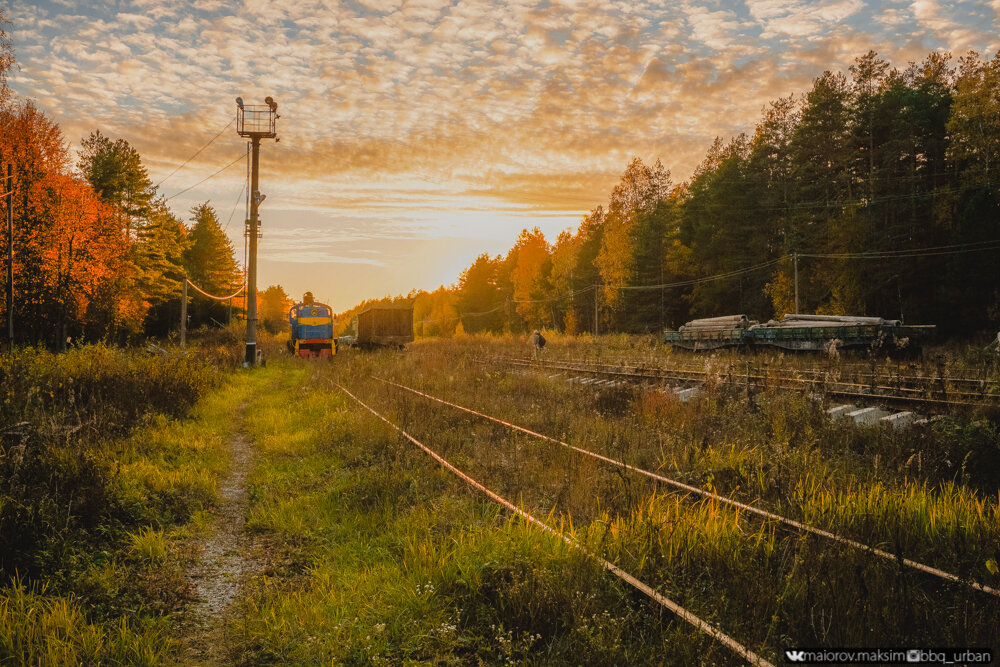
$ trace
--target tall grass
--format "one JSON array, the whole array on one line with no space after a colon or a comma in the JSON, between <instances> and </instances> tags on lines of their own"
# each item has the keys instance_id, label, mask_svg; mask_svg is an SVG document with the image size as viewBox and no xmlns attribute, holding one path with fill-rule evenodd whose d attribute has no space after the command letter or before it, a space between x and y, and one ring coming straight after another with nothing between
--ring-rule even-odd
<instances>
[{"instance_id":1,"label":"tall grass","mask_svg":"<svg viewBox=\"0 0 1000 667\"><path fill-rule=\"evenodd\" d=\"M403 353L344 354L323 365L280 357L208 394L203 387L190 421L158 407L129 417L144 427L121 439L128 427L97 422L59 440L60 422L73 421L78 397L50 390L21 401L18 414L63 415L44 434L34 426L12 430L0 460L22 475L30 443L50 443L49 470L82 470L81 454L94 465L89 487L101 492L91 526L56 504L38 506L54 538L29 551L36 573L53 573L52 563L70 564L82 583L75 589L50 575L51 589L2 589L0 602L17 611L0 622L11 646L47 646L48 640L28 629L30 610L56 609L70 630L48 621L48 637L67 637L79 662L123 660L111 645L129 645L133 661L166 659L158 619L168 606L178 552L177 535L205 525L219 473L226 468L225 440L238 431L254 443L256 465L248 478L249 528L267 565L251 578L227 625L234 662L293 664L731 664L733 656L716 642L670 616L606 572L596 560L500 510L331 387L335 379L471 475L746 644L772 658L790 646L999 645L1000 602L953 582L942 582L852 548L797 532L713 501L687 497L577 453L427 401L370 378L384 376L592 450L826 528L997 587L1000 485L989 473L998 428L987 414L959 414L926 427L897 432L831 423L815 397L734 387L721 381L742 361L722 355L697 359L665 351L652 337L549 338L549 357L697 364L717 374L700 399L686 404L656 387L580 387L553 375L482 362L498 354L527 354L526 340L468 336L449 341L418 341ZM854 365L887 374L905 372L900 362L850 363L842 369L823 359L822 372L837 374ZM6 493L0 481L0 516L14 516L25 496ZM808 367L804 358L757 357L751 363ZM933 369L917 361L913 373Z\"/></svg>"},{"instance_id":2,"label":"tall grass","mask_svg":"<svg viewBox=\"0 0 1000 667\"><path fill-rule=\"evenodd\" d=\"M683 404L668 391L622 387L593 388L570 384L552 371L511 368L488 360L499 353L526 354L524 341L468 339L415 345L412 355L379 355L349 359L333 372L416 436L498 492L515 499L535 513L571 521L582 540L753 646L766 646L778 654L782 645L871 645L934 638L941 643L996 645L1000 638L993 620L1000 612L1000 602L960 585L917 574L858 550L793 531L710 502L683 500L661 487L551 444L519 435L366 378L371 374L386 377L603 454L814 524L995 587L1000 584L996 566L1000 533L996 476L979 474L1000 460L994 453L996 426L987 415L959 413L931 425L902 431L862 428L830 422L818 397L708 383L700 400ZM604 359L644 358L656 364L668 355L642 342L611 341L610 349L587 349L581 341L552 338L545 351L550 357ZM713 368L720 377L731 371L733 361L719 356L683 361ZM892 361L865 365L866 373L921 372ZM777 359L808 371L806 358ZM758 358L748 362L760 366L771 362Z\"/></svg>"},{"instance_id":3,"label":"tall grass","mask_svg":"<svg viewBox=\"0 0 1000 667\"><path fill-rule=\"evenodd\" d=\"M180 568L171 558L169 526L181 523L216 500L214 473L219 467L218 442L206 443L206 436L180 437L179 422L222 378L219 368L206 363L205 355L177 350L151 352L91 345L75 347L62 355L25 347L0 356L0 612L0 664L155 664L161 659L167 645L162 618L184 594Z\"/></svg>"},{"instance_id":4,"label":"tall grass","mask_svg":"<svg viewBox=\"0 0 1000 667\"><path fill-rule=\"evenodd\" d=\"M22 581L16 581L0 595L0 663L23 665L86 665L109 664L134 665L155 665L160 663L165 648L163 624L142 623L137 626L123 616L117 623L95 624L89 622L82 602L73 596L60 596L47 593L44 586L27 587Z\"/></svg>"}]
</instances>

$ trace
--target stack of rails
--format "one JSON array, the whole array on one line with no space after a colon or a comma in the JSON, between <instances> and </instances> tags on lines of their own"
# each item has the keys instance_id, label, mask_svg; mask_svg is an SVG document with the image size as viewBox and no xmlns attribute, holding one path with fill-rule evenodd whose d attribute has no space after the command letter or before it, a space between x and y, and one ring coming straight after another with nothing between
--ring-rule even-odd
<instances>
[{"instance_id":1,"label":"stack of rails","mask_svg":"<svg viewBox=\"0 0 1000 667\"><path fill-rule=\"evenodd\" d=\"M791 350L824 350L834 343L837 348L886 348L892 350L917 350L922 343L932 338L935 327L931 325L904 325L898 320L888 320L876 317L786 314L782 320L772 320L762 324L748 319L745 315L739 315L693 320L676 331L666 331L663 338L666 343L690 350L703 350L741 346L759 346L776 347Z\"/></svg>"},{"instance_id":2,"label":"stack of rails","mask_svg":"<svg viewBox=\"0 0 1000 667\"><path fill-rule=\"evenodd\" d=\"M665 342L689 349L696 350L705 350L737 346L746 343L746 333L750 326L757 323L749 321L746 315L734 315L693 320L680 327L677 332L667 331L665 337Z\"/></svg>"}]
</instances>

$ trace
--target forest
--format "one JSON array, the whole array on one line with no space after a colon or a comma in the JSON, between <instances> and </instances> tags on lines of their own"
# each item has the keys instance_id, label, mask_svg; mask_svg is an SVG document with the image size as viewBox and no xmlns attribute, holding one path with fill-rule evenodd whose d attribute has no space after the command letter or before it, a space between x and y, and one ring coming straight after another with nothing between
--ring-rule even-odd
<instances>
[{"instance_id":1,"label":"forest","mask_svg":"<svg viewBox=\"0 0 1000 667\"><path fill-rule=\"evenodd\" d=\"M243 270L213 208L208 201L191 208L187 225L170 211L167 200L151 180L138 152L123 138L112 139L96 129L80 141L81 148L74 157L59 126L31 101L19 98L7 85L7 76L17 65L11 41L4 31L0 39L0 194L11 193L13 220L13 310L15 342L64 349L69 341L135 342L146 337L165 338L179 329L183 276L213 295L233 294L244 282ZM190 296L189 327L227 323L245 310L243 295L229 303ZM273 330L282 326L289 298L278 284L258 292L258 304L265 326ZM4 221L0 244L4 265L2 282L6 284L8 197L0 197L0 220ZM3 284L5 325L9 306Z\"/></svg>"},{"instance_id":2,"label":"forest","mask_svg":"<svg viewBox=\"0 0 1000 667\"><path fill-rule=\"evenodd\" d=\"M537 229L523 231L505 256L480 255L452 287L395 298L414 300L417 335L451 335L457 332L524 332L545 327L567 332L646 332L677 326L692 318L743 313L762 321L794 311L797 264L800 313L869 315L937 325L944 334L966 334L996 328L1000 322L1000 274L993 254L1000 249L998 190L1000 186L1000 53L989 59L972 52L956 59L946 53L931 52L924 61L898 68L872 51L856 59L846 73L829 71L816 78L810 91L769 102L752 132L715 140L689 181L676 184L659 160L650 165L634 157L604 204L592 210L574 231L565 231L552 243Z\"/></svg>"},{"instance_id":3,"label":"forest","mask_svg":"<svg viewBox=\"0 0 1000 667\"><path fill-rule=\"evenodd\" d=\"M806 313L872 315L937 326L945 335L993 330L1000 324L1000 273L992 254L1000 249L1000 55L930 53L923 62L899 68L870 50L843 72L825 71L806 92L770 101L752 132L715 140L689 180L677 184L664 164L633 157L605 202L551 242L536 228L522 231L506 255L480 254L451 287L363 302L337 319L342 330L358 310L378 301L413 301L417 336L449 336L463 332L525 332L542 327L571 333L648 332L678 326L690 318L742 313L762 321L795 310ZM233 294L244 282L243 270L210 202L192 207L187 225L173 213L127 140L92 131L74 156L59 126L30 100L21 99L7 87L7 75L17 66L12 45L5 32L0 49L0 190L12 192L15 341L62 348L71 340L133 341L171 335L179 326L181 283L185 275L210 294ZM243 296L230 303L191 299L189 327L222 325L243 314ZM258 293L266 327L280 329L290 298L278 284ZM0 220L7 217L7 196L0 198ZM1 234L0 254L8 256L8 238Z\"/></svg>"}]
</instances>

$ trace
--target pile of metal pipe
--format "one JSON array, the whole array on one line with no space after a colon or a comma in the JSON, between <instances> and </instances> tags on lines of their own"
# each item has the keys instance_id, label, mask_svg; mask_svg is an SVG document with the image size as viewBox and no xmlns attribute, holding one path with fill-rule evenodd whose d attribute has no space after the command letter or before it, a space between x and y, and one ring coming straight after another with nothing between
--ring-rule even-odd
<instances>
[{"instance_id":1,"label":"pile of metal pipe","mask_svg":"<svg viewBox=\"0 0 1000 667\"><path fill-rule=\"evenodd\" d=\"M745 329L751 324L746 315L733 315L731 316L725 316L693 320L680 327L679 331L696 332L712 332L735 329Z\"/></svg>"}]
</instances>

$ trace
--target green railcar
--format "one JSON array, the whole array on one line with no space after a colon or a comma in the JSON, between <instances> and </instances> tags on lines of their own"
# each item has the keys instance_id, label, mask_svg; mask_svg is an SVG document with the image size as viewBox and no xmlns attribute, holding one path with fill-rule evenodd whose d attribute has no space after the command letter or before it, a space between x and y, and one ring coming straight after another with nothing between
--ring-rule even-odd
<instances>
[{"instance_id":1,"label":"green railcar","mask_svg":"<svg viewBox=\"0 0 1000 667\"><path fill-rule=\"evenodd\" d=\"M870 317L808 315L789 314L779 321L760 323L750 320L744 315L694 320L686 324L676 331L669 330L664 333L664 343L691 350L706 350L736 347L774 347L790 350L827 350L831 348L856 348L885 349L889 351L918 351L921 346L934 337L935 325L904 325L899 321Z\"/></svg>"}]
</instances>

